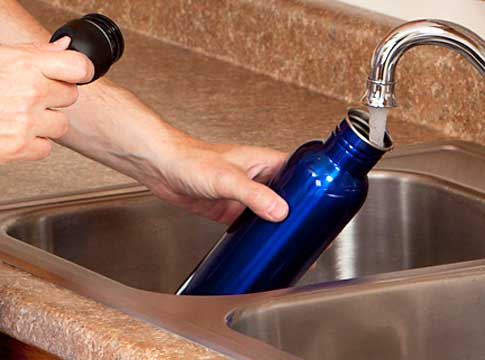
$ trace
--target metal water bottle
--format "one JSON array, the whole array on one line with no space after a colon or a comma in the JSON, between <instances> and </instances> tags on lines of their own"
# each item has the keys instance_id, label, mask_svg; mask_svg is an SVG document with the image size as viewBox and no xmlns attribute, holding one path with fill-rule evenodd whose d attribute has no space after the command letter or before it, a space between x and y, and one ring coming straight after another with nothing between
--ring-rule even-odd
<instances>
[{"instance_id":1,"label":"metal water bottle","mask_svg":"<svg viewBox=\"0 0 485 360\"><path fill-rule=\"evenodd\" d=\"M288 202L290 210L288 217L282 222L274 223L263 220L247 209L232 225L180 288L176 294L183 295L219 295L240 294L284 288L293 285L308 269L358 211L364 202L368 189L367 174L386 151L392 147L392 140L386 132L383 148L369 142L368 114L362 110L351 109L326 141L317 140L304 143L291 155L282 168L269 183L270 187Z\"/></svg>"}]
</instances>

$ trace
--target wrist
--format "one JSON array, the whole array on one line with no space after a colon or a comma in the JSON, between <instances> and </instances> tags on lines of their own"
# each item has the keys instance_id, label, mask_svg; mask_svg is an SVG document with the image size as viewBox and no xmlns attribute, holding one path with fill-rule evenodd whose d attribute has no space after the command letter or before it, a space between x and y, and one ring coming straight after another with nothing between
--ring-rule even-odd
<instances>
[{"instance_id":1,"label":"wrist","mask_svg":"<svg viewBox=\"0 0 485 360\"><path fill-rule=\"evenodd\" d=\"M171 127L167 128L160 118L155 119L163 125L163 130L156 134L152 134L144 143L140 149L140 154L144 153L144 162L145 166L137 173L137 180L145 184L155 184L163 179L167 179L172 177L176 174L187 169L183 170L185 162L195 156L201 156L202 152L210 150L211 145L177 129Z\"/></svg>"},{"instance_id":2,"label":"wrist","mask_svg":"<svg viewBox=\"0 0 485 360\"><path fill-rule=\"evenodd\" d=\"M105 79L100 79L94 83L79 87L79 99L74 105L64 110L70 121L70 128L68 132L59 142L64 145L82 153L115 169L143 183L147 183L151 179L159 178L165 174L168 168L174 166L185 148L204 143L162 121L160 116L140 101L133 93L120 87Z\"/></svg>"}]
</instances>

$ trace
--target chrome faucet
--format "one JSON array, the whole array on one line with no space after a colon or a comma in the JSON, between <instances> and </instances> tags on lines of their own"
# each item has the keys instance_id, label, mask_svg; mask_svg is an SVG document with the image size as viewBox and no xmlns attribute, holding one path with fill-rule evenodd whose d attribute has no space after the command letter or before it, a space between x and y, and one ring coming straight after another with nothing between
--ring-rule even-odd
<instances>
[{"instance_id":1,"label":"chrome faucet","mask_svg":"<svg viewBox=\"0 0 485 360\"><path fill-rule=\"evenodd\" d=\"M395 74L396 66L401 56L409 49L418 45L439 45L456 50L475 66L484 77L485 75L485 41L479 36L465 27L451 22L440 20L419 20L406 23L392 30L380 43L374 51L371 63L371 74L367 82L367 88L362 100L367 106L379 108L390 108L398 106L394 96Z\"/></svg>"}]
</instances>

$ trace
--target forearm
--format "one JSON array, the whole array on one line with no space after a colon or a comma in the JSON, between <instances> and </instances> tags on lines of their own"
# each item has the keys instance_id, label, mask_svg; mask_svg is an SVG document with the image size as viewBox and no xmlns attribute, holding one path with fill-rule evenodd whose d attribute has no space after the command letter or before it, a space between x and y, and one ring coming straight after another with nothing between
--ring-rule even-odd
<instances>
[{"instance_id":1,"label":"forearm","mask_svg":"<svg viewBox=\"0 0 485 360\"><path fill-rule=\"evenodd\" d=\"M162 121L158 115L138 99L135 95L105 79L100 79L94 83L80 87L78 101L72 106L64 110L70 121L70 128L68 133L58 142L118 170L140 181L144 181L146 177L159 177L164 164L172 159L175 154L177 145L184 142L193 142L197 141L177 129Z\"/></svg>"},{"instance_id":2,"label":"forearm","mask_svg":"<svg viewBox=\"0 0 485 360\"><path fill-rule=\"evenodd\" d=\"M64 101L60 106L52 105L58 102L43 103L43 109L51 116L61 114L50 109L60 107L69 121L69 129L66 135L59 134L53 138L61 136L60 143L122 172L142 182L161 198L191 211L219 221L231 223L243 209L242 204L248 206L257 214L270 221L279 221L285 218L289 208L284 200L269 188L252 179L266 181L275 173L285 159L286 155L269 149L205 143L193 138L162 121L158 115L129 92L103 78L91 84L78 87L79 97L71 101ZM14 0L0 0L0 43L18 43L23 42L46 43L50 34ZM87 80L86 72L90 69L86 69L75 81L61 77L62 82L70 81L73 85ZM42 133L35 136L49 146L45 138L50 136ZM65 51L63 56L76 56L84 59L81 54ZM63 51L69 46L65 42ZM51 54L44 54L48 59Z\"/></svg>"},{"instance_id":3,"label":"forearm","mask_svg":"<svg viewBox=\"0 0 485 360\"><path fill-rule=\"evenodd\" d=\"M0 43L12 44L16 43L47 42L49 39L49 32L39 23L15 0L0 0Z\"/></svg>"},{"instance_id":4,"label":"forearm","mask_svg":"<svg viewBox=\"0 0 485 360\"><path fill-rule=\"evenodd\" d=\"M143 176L157 176L157 172L160 167L159 160L163 160L168 161L171 148L170 144L174 144L182 139L186 141L196 141L180 131L163 122L158 115L141 102L131 93L104 79L100 79L94 83L79 87L79 99L75 105L62 110L67 115L70 122L69 132L63 137L58 142L139 180L143 180ZM0 0L0 43L37 42L46 42L49 38L49 32L40 25L26 10L15 1L11 0Z\"/></svg>"}]
</instances>

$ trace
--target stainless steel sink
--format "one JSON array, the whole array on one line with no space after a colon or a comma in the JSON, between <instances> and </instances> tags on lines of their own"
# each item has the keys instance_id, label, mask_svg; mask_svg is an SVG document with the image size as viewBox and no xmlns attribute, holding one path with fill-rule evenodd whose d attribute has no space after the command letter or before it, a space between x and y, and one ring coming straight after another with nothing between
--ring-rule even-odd
<instances>
[{"instance_id":1,"label":"stainless steel sink","mask_svg":"<svg viewBox=\"0 0 485 360\"><path fill-rule=\"evenodd\" d=\"M474 282L481 274L485 253L485 176L485 149L479 146L460 142L403 147L384 159L370 177L370 192L364 207L295 288L241 296L207 297L179 297L171 295L224 231L223 226L186 213L156 199L142 187L134 185L88 193L27 200L0 205L0 259L159 326L173 331L236 358L263 359L292 359L298 356L307 359L430 359L485 358L485 345L479 344L480 334L479 327L485 317L479 298L485 298ZM442 347L435 347L447 335L457 341ZM459 314L470 320L461 322Z\"/></svg>"},{"instance_id":2,"label":"stainless steel sink","mask_svg":"<svg viewBox=\"0 0 485 360\"><path fill-rule=\"evenodd\" d=\"M183 281L207 250L220 236L224 231L224 226L184 212L160 201L143 189L135 188L131 196L109 196L101 202L95 200L82 205L75 203L29 211L27 215L16 218L6 230L7 234L34 246L45 250L126 285L145 290L168 293L173 293Z\"/></svg>"},{"instance_id":3,"label":"stainless steel sink","mask_svg":"<svg viewBox=\"0 0 485 360\"><path fill-rule=\"evenodd\" d=\"M285 295L250 306L233 314L231 324L234 329L308 360L336 359L341 360L411 359L416 360L445 359L483 359L485 355L485 345L483 327L485 320L485 267L476 268L451 274L443 273L427 277L408 274L409 279L381 284L347 286L342 288L312 290Z\"/></svg>"}]
</instances>

